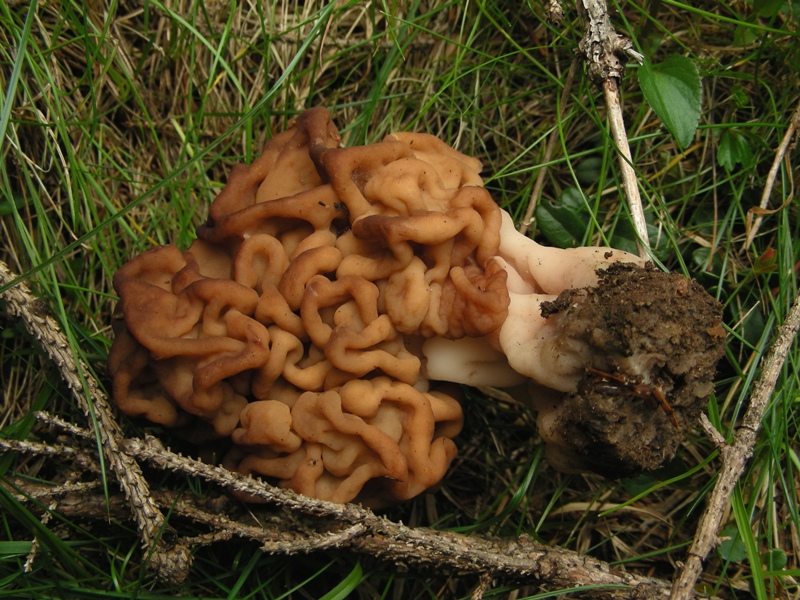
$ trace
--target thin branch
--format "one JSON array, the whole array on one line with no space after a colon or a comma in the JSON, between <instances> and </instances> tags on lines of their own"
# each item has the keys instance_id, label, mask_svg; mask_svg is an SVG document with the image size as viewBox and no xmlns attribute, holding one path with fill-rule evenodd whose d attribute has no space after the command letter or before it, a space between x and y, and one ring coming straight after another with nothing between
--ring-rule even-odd
<instances>
[{"instance_id":1,"label":"thin branch","mask_svg":"<svg viewBox=\"0 0 800 600\"><path fill-rule=\"evenodd\" d=\"M57 416L45 411L37 411L32 414L36 420L50 429L55 429L78 438L89 439L95 439L90 431L81 428Z\"/></svg>"},{"instance_id":2,"label":"thin branch","mask_svg":"<svg viewBox=\"0 0 800 600\"><path fill-rule=\"evenodd\" d=\"M107 398L85 365L79 360L74 360L69 342L57 323L48 313L44 303L34 297L23 281L0 293L0 297L6 300L8 312L21 318L29 332L36 338L60 370L62 378L66 382L90 423L94 422L104 454L127 498L142 536L142 544L151 557L151 566L160 578L169 581L182 581L188 573L191 562L191 555L187 548L170 544L161 538L167 522L151 496L148 484L135 460L120 450L118 440L122 438L121 430L115 420ZM14 280L18 277L0 260L0 287Z\"/></svg>"},{"instance_id":3,"label":"thin branch","mask_svg":"<svg viewBox=\"0 0 800 600\"><path fill-rule=\"evenodd\" d=\"M9 439L4 439L0 438L0 450L5 451L10 451L37 456L57 457L62 460L73 460L82 468L92 471L98 471L99 467L94 459L88 456L80 450L70 446L60 445L52 445L44 443L21 440Z\"/></svg>"},{"instance_id":4,"label":"thin branch","mask_svg":"<svg viewBox=\"0 0 800 600\"><path fill-rule=\"evenodd\" d=\"M641 198L638 186L637 176L632 164L632 158L622 114L618 84L616 78L608 78L603 83L603 89L608 115L612 138L618 150L618 163L622 178L622 182L637 237L637 246L641 258L647 258L650 245L649 236Z\"/></svg>"},{"instance_id":5,"label":"thin branch","mask_svg":"<svg viewBox=\"0 0 800 600\"><path fill-rule=\"evenodd\" d=\"M226 496L216 500L202 499L189 496L176 497L173 492L156 492L156 498L172 507L173 514L211 527L212 533L193 540L203 544L236 536L258 541L267 551L291 554L333 547L350 550L424 570L457 572L512 583L535 583L560 588L592 586L591 598L666 599L669 593L669 582L625 572L611 567L605 562L575 552L541 544L524 535L514 539L502 539L421 528L412 528L391 521L359 506L335 504L306 497L230 471L169 452L156 438L128 439L120 443L126 450L160 468L194 475L285 509L280 516L269 515L256 526L249 514L259 517L259 508L255 504L245 516L238 519L233 516L238 510ZM103 498L83 495L79 498L60 498L59 509L65 516L105 518ZM113 498L111 506L121 512L123 503ZM39 489L36 496L44 497Z\"/></svg>"},{"instance_id":6,"label":"thin branch","mask_svg":"<svg viewBox=\"0 0 800 600\"><path fill-rule=\"evenodd\" d=\"M762 371L754 387L749 406L742 423L735 435L733 444L721 447L722 468L701 519L686 562L673 583L672 600L682 600L693 597L695 584L702 571L702 564L709 553L719 542L718 531L732 492L743 473L746 463L752 455L758 431L787 355L800 327L800 292L798 292L787 318L778 331L777 338L764 359Z\"/></svg>"},{"instance_id":7,"label":"thin branch","mask_svg":"<svg viewBox=\"0 0 800 600\"><path fill-rule=\"evenodd\" d=\"M646 259L650 245L642 203L623 118L620 100L619 83L624 73L624 67L629 57L641 63L642 56L634 51L632 42L615 31L610 21L605 0L583 0L577 5L583 8L587 22L587 33L578 46L585 57L587 64L587 74L592 81L602 88L607 109L612 138L618 150L617 156L627 202L638 239L637 244L640 256Z\"/></svg>"},{"instance_id":8,"label":"thin branch","mask_svg":"<svg viewBox=\"0 0 800 600\"><path fill-rule=\"evenodd\" d=\"M784 136L776 151L774 160L768 175L758 208L751 208L747 213L745 226L747 233L746 240L741 250L745 253L752 243L762 223L763 215L774 213L787 205L792 196L790 195L786 202L780 208L773 210L768 210L769 198L772 192L780 165L790 145L800 126L800 102L798 102ZM757 215L754 222L754 214Z\"/></svg>"}]
</instances>

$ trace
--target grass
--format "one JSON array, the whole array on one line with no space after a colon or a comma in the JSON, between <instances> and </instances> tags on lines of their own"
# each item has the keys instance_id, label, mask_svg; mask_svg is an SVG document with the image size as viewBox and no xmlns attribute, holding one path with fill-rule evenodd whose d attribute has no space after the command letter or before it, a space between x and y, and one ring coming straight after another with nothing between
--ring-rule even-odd
<instances>
[{"instance_id":1,"label":"grass","mask_svg":"<svg viewBox=\"0 0 800 600\"><path fill-rule=\"evenodd\" d=\"M548 167L540 206L557 210L582 189L561 223L577 218L581 230L566 229L577 243L632 244L632 230L618 191L619 179L600 94L579 74L565 107L556 102L583 28L570 6L561 26L547 25L539 3L417 1L244 3L232 5L180 1L135 3L106 1L88 3L0 3L0 149L0 257L30 284L65 330L73 351L101 380L112 335L109 327L115 300L109 278L125 260L158 243L188 244L233 164L253 159L267 140L304 107L329 106L348 146L375 141L394 129L430 132L483 161L487 188L518 220L525 213L539 168ZM695 277L724 304L730 342L707 411L712 422L728 439L746 408L759 365L797 290L800 226L795 192L797 150L782 161L766 218L751 246L742 252L748 210L758 204L774 154L799 98L796 75L800 68L800 14L790 2L688 3L677 0L614 3L614 21L654 63L675 52L693 59L703 78L703 113L692 145L681 151L643 99L632 67L621 85L628 133L654 237L655 257L666 267ZM547 466L525 409L471 392L458 456L441 491L389 511L389 517L411 524L506 536L524 534L604 559L615 565L669 579L687 549L720 463L714 446L698 431L686 441L674 462L658 473L621 481L556 473ZM130 524L70 521L54 510L21 503L0 486L0 597L251 598L466 597L478 582L453 576L409 572L367 557L333 552L294 557L264 555L250 542L222 542L198 549L190 581L178 589L156 581L143 565L137 533ZM700 589L729 598L798 598L800 535L798 434L800 350L789 354L746 473L732 495L724 523L730 538L707 562ZM2 436L21 440L48 437L33 426L32 411L44 409L82 424L80 413L55 369L16 319L1 316ZM71 475L51 461L9 453L0 458L2 478L61 483ZM494 587L484 597L533 597L543 589ZM552 130L560 136L554 156L543 166L544 147ZM23 569L35 538L38 548L28 570Z\"/></svg>"}]
</instances>

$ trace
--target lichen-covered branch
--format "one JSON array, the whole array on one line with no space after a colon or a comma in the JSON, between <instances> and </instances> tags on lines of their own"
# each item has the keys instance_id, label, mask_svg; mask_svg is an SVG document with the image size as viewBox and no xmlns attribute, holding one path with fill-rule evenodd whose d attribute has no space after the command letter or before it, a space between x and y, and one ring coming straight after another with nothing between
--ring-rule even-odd
<instances>
[{"instance_id":1,"label":"lichen-covered branch","mask_svg":"<svg viewBox=\"0 0 800 600\"><path fill-rule=\"evenodd\" d=\"M684 600L693 596L694 586L702 571L703 562L713 548L719 544L718 532L732 492L743 473L746 463L752 455L758 431L788 352L800 328L800 293L798 293L783 325L779 328L776 339L765 358L761 374L754 387L749 407L731 445L721 446L722 468L707 504L685 564L674 581L672 600Z\"/></svg>"},{"instance_id":2,"label":"lichen-covered branch","mask_svg":"<svg viewBox=\"0 0 800 600\"><path fill-rule=\"evenodd\" d=\"M74 359L69 342L54 319L49 315L42 302L34 297L23 281L3 291L0 296L6 300L8 312L21 318L29 332L35 337L58 367L61 374L90 423L94 422L100 445L109 464L125 494L141 533L143 546L151 555L151 567L165 580L179 581L186 577L191 563L191 556L187 548L169 544L160 538L166 526L164 517L150 495L149 486L135 460L119 449L118 440L122 438L121 430L114 418L106 396L83 363ZM0 260L0 286L16 280L17 276Z\"/></svg>"},{"instance_id":3,"label":"lichen-covered branch","mask_svg":"<svg viewBox=\"0 0 800 600\"><path fill-rule=\"evenodd\" d=\"M620 80L624 74L624 69L628 58L632 58L641 63L642 56L633 49L633 43L627 38L617 33L612 25L608 14L608 10L605 0L582 0L579 7L585 9L587 34L579 44L579 51L586 57L587 73L592 81L599 85L610 78Z\"/></svg>"},{"instance_id":4,"label":"lichen-covered branch","mask_svg":"<svg viewBox=\"0 0 800 600\"><path fill-rule=\"evenodd\" d=\"M571 551L538 543L527 536L511 539L472 536L423 528L412 528L391 521L359 506L335 504L314 499L172 453L152 437L145 440L127 439L121 445L130 452L158 467L192 474L283 507L285 511L276 518L265 517L257 526L248 514L260 515L256 507L244 512L227 497L209 500L190 497L177 497L171 492L153 492L159 502L171 505L174 515L211 527L212 533L192 540L198 544L240 537L258 541L266 551L293 554L328 548L344 548L424 570L443 570L486 577L510 583L538 583L547 587L566 588L591 586L591 598L623 598L652 599L669 597L669 582L616 570L602 561ZM67 517L105 518L105 504L102 497L61 495L55 487L51 493L59 498L59 510ZM125 515L122 499L112 498L111 506L115 513ZM31 494L40 498L47 497L39 485Z\"/></svg>"}]
</instances>

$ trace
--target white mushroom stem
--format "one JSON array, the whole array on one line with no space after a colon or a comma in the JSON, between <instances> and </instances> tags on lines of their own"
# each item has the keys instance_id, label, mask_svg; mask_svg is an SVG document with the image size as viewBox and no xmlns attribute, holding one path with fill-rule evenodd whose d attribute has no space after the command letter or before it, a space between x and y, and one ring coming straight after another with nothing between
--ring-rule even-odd
<instances>
[{"instance_id":1,"label":"white mushroom stem","mask_svg":"<svg viewBox=\"0 0 800 600\"><path fill-rule=\"evenodd\" d=\"M429 339L422 348L427 360L428 378L456 382L474 386L507 387L521 381L515 374L562 393L574 391L585 370L588 357L584 342L559 336L557 331L558 315L547 318L541 316L541 302L555 300L563 290L594 286L598 280L596 271L616 262L627 262L642 265L642 260L629 253L602 247L588 247L561 249L542 246L516 230L509 214L502 210L501 242L496 260L507 272L510 303L508 316L497 335L480 339L464 338L457 340Z\"/></svg>"},{"instance_id":2,"label":"white mushroom stem","mask_svg":"<svg viewBox=\"0 0 800 600\"><path fill-rule=\"evenodd\" d=\"M453 340L440 337L435 337L426 341L423 346L423 352L427 359L426 375L428 379L456 382L478 387L497 387L506 388L522 384L526 381L525 377L513 370L503 354L494 347L495 343L486 338L474 338L466 337Z\"/></svg>"}]
</instances>

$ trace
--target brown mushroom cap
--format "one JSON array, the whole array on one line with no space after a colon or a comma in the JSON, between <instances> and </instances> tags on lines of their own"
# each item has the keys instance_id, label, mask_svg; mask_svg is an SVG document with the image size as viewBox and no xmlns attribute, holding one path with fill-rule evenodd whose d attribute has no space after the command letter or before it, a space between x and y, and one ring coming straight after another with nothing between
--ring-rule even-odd
<instances>
[{"instance_id":1,"label":"brown mushroom cap","mask_svg":"<svg viewBox=\"0 0 800 600\"><path fill-rule=\"evenodd\" d=\"M426 134L395 134L367 147L339 148L341 140L325 109L303 112L289 130L274 137L253 165L234 167L226 186L211 206L207 223L196 231L198 238L184 253L171 245L146 252L119 269L114 279L123 319L115 325L117 336L109 358L116 402L123 412L189 432L190 437L230 437L233 447L224 464L243 473L256 473L307 495L341 502L356 500L375 505L411 498L440 481L456 451L451 438L461 429L461 407L451 395L430 390L420 362L421 339L436 336L450 339L496 334L506 317L509 301L505 270L491 258L498 253L501 214L479 178L480 163Z\"/></svg>"}]
</instances>

